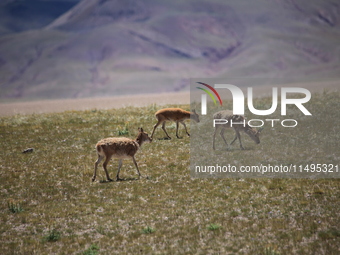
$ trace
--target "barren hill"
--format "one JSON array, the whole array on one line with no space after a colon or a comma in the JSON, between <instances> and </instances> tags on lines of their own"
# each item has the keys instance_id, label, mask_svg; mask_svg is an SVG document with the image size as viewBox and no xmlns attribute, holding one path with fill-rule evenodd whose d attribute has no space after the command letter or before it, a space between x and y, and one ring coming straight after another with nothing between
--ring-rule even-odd
<instances>
[{"instance_id":1,"label":"barren hill","mask_svg":"<svg viewBox=\"0 0 340 255\"><path fill-rule=\"evenodd\" d=\"M335 0L261 0L247 1L243 0L161 1L152 0L134 1L112 0L83 0L74 5L77 1L49 1L61 9L59 2L69 7L62 14L47 24L45 18L39 26L31 24L31 28L24 28L19 31L8 31L0 36L0 98L38 99L43 98L72 98L131 94L168 92L188 90L190 77L223 77L227 79L237 77L249 77L250 81L255 80L257 84L301 82L320 80L339 79L340 73L340 3ZM13 1L0 5L3 14ZM53 17L50 11L44 12L49 18Z\"/></svg>"}]
</instances>

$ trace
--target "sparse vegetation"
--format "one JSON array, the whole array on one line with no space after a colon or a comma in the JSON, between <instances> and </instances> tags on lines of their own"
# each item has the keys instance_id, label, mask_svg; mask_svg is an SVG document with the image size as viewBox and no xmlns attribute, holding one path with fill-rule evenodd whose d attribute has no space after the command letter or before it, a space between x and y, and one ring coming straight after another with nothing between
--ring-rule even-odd
<instances>
[{"instance_id":1,"label":"sparse vegetation","mask_svg":"<svg viewBox=\"0 0 340 255\"><path fill-rule=\"evenodd\" d=\"M150 234L155 232L155 228L154 230L153 228L148 226L148 227L142 229L142 233L145 234Z\"/></svg>"},{"instance_id":2,"label":"sparse vegetation","mask_svg":"<svg viewBox=\"0 0 340 255\"><path fill-rule=\"evenodd\" d=\"M118 127L117 132L119 136L125 136L129 134L128 125L125 125L123 129L121 126Z\"/></svg>"},{"instance_id":3,"label":"sparse vegetation","mask_svg":"<svg viewBox=\"0 0 340 255\"><path fill-rule=\"evenodd\" d=\"M218 224L210 223L212 224L209 224L207 228L212 231L215 231L220 229L222 227Z\"/></svg>"},{"instance_id":4,"label":"sparse vegetation","mask_svg":"<svg viewBox=\"0 0 340 255\"><path fill-rule=\"evenodd\" d=\"M18 213L24 211L24 209L23 209L21 204L20 203L16 203L12 201L9 201L8 204L8 208L10 212L14 213Z\"/></svg>"},{"instance_id":5,"label":"sparse vegetation","mask_svg":"<svg viewBox=\"0 0 340 255\"><path fill-rule=\"evenodd\" d=\"M89 247L89 248L82 253L84 255L94 255L98 254L99 250L99 247L97 245L93 244Z\"/></svg>"},{"instance_id":6,"label":"sparse vegetation","mask_svg":"<svg viewBox=\"0 0 340 255\"><path fill-rule=\"evenodd\" d=\"M49 230L47 234L43 237L43 241L51 242L55 242L59 240L61 236L61 233L54 228L50 230Z\"/></svg>"},{"instance_id":7,"label":"sparse vegetation","mask_svg":"<svg viewBox=\"0 0 340 255\"><path fill-rule=\"evenodd\" d=\"M266 247L263 254L266 255L280 255L280 253L276 252L275 249L274 249L270 247Z\"/></svg>"},{"instance_id":8,"label":"sparse vegetation","mask_svg":"<svg viewBox=\"0 0 340 255\"><path fill-rule=\"evenodd\" d=\"M72 111L57 114L21 115L0 118L1 169L0 206L0 232L1 254L196 254L337 254L340 248L339 224L340 198L340 179L270 179L266 178L250 179L237 178L209 179L191 178L189 170L190 153L190 139L180 130L181 139L164 140L156 139L164 136L163 130L157 129L152 143L144 145L136 155L140 170L148 178L128 179L118 182L91 182L94 164L97 157L94 147L97 141L103 138L117 135L116 128L129 122L130 138L134 138L140 125L150 134L154 124L155 106L139 108L129 107L114 110ZM308 127L298 133L281 133L281 129L266 129L258 146L245 136L243 142L246 151L241 151L238 146L228 151L216 151L237 160L253 155L256 161L260 153L266 161L281 159L283 153L291 160L295 146L299 146L300 153L295 160L302 162L339 160L339 149L329 154L329 148L334 148L340 137L339 109L340 93L326 93L313 96L309 107L318 120L321 115L324 126L315 126L309 118L301 119L301 125ZM136 174L133 162L125 159L121 175L126 177ZM12 213L8 201L24 209L19 213ZM109 168L110 174L116 175L117 159ZM35 148L32 153L23 154L22 150L29 147ZM105 180L105 171L98 171L98 179ZM307 147L307 138L318 146L311 148ZM189 105L175 105L184 109L189 110ZM147 227L152 234L143 234ZM267 99L259 99L264 105ZM207 139L211 142L212 133Z\"/></svg>"}]
</instances>

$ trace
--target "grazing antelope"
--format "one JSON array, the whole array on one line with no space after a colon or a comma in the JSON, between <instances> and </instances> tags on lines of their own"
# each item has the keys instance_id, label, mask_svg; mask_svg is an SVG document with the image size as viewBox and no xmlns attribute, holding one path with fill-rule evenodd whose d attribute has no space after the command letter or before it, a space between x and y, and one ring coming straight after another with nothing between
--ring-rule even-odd
<instances>
[{"instance_id":1,"label":"grazing antelope","mask_svg":"<svg viewBox=\"0 0 340 255\"><path fill-rule=\"evenodd\" d=\"M108 181L113 181L109 176L107 169L107 165L112 157L119 159L118 171L116 176L116 180L122 180L119 178L119 174L122 164L122 158L132 158L133 162L136 167L139 177L141 176L137 163L134 156L140 147L144 142L151 142L151 140L147 133L145 133L141 127L137 130L139 131L138 135L135 140L123 137L118 137L120 138L115 137L107 138L101 140L96 144L96 148L98 156L98 158L95 163L94 174L91 181L95 181L98 164L105 158L106 158L103 164L103 167Z\"/></svg>"},{"instance_id":2,"label":"grazing antelope","mask_svg":"<svg viewBox=\"0 0 340 255\"><path fill-rule=\"evenodd\" d=\"M261 128L258 130L249 126L248 123L244 124L245 120L244 116L238 115L233 115L232 111L226 110L216 112L213 116L214 119L221 119L229 121L225 124L220 124L216 123L215 125L215 129L213 137L213 148L215 151L215 138L217 131L221 129L221 130L220 134L225 143L228 145L228 144L224 136L224 133L225 129L230 128L234 128L236 134L234 140L229 144L231 145L238 139L240 144L240 148L244 151L244 148L241 141L240 131L243 131L248 134L251 139L255 141L256 144L259 144L260 142L259 136L263 128ZM236 123L241 123L239 124L234 124ZM233 123L232 125L231 127L231 123Z\"/></svg>"},{"instance_id":3,"label":"grazing antelope","mask_svg":"<svg viewBox=\"0 0 340 255\"><path fill-rule=\"evenodd\" d=\"M162 128L167 136L168 139L172 139L171 138L168 134L165 128L165 125L166 121L175 121L176 123L176 137L179 138L178 134L178 130L179 124L180 123L183 125L188 136L191 136L188 132L185 124L184 121L191 118L192 119L196 121L197 123L201 121L199 121L199 116L194 109L193 112L186 111L182 109L178 108L166 108L160 110L155 113L155 115L158 121L154 126L151 136L151 140L152 139L156 128L161 124L162 124Z\"/></svg>"}]
</instances>

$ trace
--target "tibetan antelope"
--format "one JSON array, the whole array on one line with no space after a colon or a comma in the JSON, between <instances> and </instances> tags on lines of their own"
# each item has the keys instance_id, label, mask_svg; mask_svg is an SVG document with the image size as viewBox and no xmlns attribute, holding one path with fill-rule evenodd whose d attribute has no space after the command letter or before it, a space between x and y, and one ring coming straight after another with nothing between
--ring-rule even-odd
<instances>
[{"instance_id":1,"label":"tibetan antelope","mask_svg":"<svg viewBox=\"0 0 340 255\"><path fill-rule=\"evenodd\" d=\"M168 139L172 139L171 138L168 134L165 128L165 125L166 121L175 121L176 123L176 137L179 138L178 134L179 122L183 125L188 136L191 136L188 132L185 124L184 121L188 119L192 119L196 121L197 123L201 121L199 121L199 116L194 109L193 112L186 111L182 109L178 108L166 108L160 110L155 113L155 117L156 117L158 121L154 126L151 136L151 140L152 139L156 128L161 124L162 124L162 128L167 136Z\"/></svg>"},{"instance_id":2,"label":"tibetan antelope","mask_svg":"<svg viewBox=\"0 0 340 255\"><path fill-rule=\"evenodd\" d=\"M119 159L118 171L116 176L116 180L122 180L119 178L119 174L122 164L122 160L125 158L131 158L137 170L139 177L141 176L137 163L134 157L138 150L144 142L151 142L151 140L147 133L146 134L141 127L137 130L139 131L138 135L135 140L123 137L116 137L106 138L99 141L96 145L96 149L98 156L98 158L95 163L94 174L91 181L95 181L98 164L105 158L106 158L103 164L104 172L105 170L107 181L113 181L109 176L107 169L107 165L112 157Z\"/></svg>"},{"instance_id":3,"label":"tibetan antelope","mask_svg":"<svg viewBox=\"0 0 340 255\"><path fill-rule=\"evenodd\" d=\"M249 126L245 121L245 120L244 116L238 115L233 115L232 111L226 110L216 112L213 116L214 119L220 119L227 120L227 124L220 124L216 123L213 138L213 148L215 151L215 137L218 130L221 130L220 134L222 138L227 145L228 147L228 144L224 136L224 133L225 129L230 128L234 128L236 134L234 140L229 144L231 145L238 139L240 144L240 148L244 151L244 148L241 141L240 131L244 131L247 135L248 134L251 139L257 144L261 143L259 137L263 127L258 130ZM239 124L234 124L236 123L241 123ZM231 123L233 123L232 125L231 127Z\"/></svg>"}]
</instances>

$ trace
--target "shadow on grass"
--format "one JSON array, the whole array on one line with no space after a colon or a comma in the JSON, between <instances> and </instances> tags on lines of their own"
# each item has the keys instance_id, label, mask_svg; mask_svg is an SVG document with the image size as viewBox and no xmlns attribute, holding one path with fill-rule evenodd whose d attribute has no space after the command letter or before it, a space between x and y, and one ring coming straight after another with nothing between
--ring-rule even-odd
<instances>
[{"instance_id":1,"label":"shadow on grass","mask_svg":"<svg viewBox=\"0 0 340 255\"><path fill-rule=\"evenodd\" d=\"M161 138L157 138L157 140L163 141L164 140L171 140L171 138L165 137Z\"/></svg>"},{"instance_id":2,"label":"shadow on grass","mask_svg":"<svg viewBox=\"0 0 340 255\"><path fill-rule=\"evenodd\" d=\"M141 179L142 178L134 177L136 178L129 177L127 178L119 178L121 179L115 181L119 182L130 181L136 181Z\"/></svg>"},{"instance_id":3,"label":"shadow on grass","mask_svg":"<svg viewBox=\"0 0 340 255\"><path fill-rule=\"evenodd\" d=\"M241 148L229 148L215 149L216 150L210 149L213 151L217 151L215 152L220 151L228 152L239 151L252 151L256 149L252 147L248 147L250 148L239 149Z\"/></svg>"},{"instance_id":4,"label":"shadow on grass","mask_svg":"<svg viewBox=\"0 0 340 255\"><path fill-rule=\"evenodd\" d=\"M172 140L172 138L164 137L162 138L158 138L156 139L161 141L164 140ZM177 137L173 139L184 139L184 137L182 136L180 137L177 138Z\"/></svg>"},{"instance_id":5,"label":"shadow on grass","mask_svg":"<svg viewBox=\"0 0 340 255\"><path fill-rule=\"evenodd\" d=\"M134 177L136 178L129 177L127 178L119 178L121 179L111 181L107 180L100 180L99 183L108 183L117 182L132 181L136 181L141 179L142 178Z\"/></svg>"}]
</instances>

